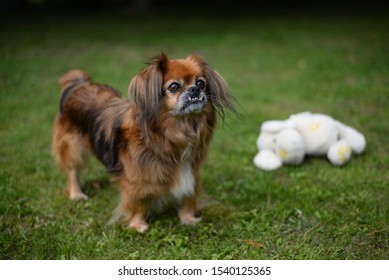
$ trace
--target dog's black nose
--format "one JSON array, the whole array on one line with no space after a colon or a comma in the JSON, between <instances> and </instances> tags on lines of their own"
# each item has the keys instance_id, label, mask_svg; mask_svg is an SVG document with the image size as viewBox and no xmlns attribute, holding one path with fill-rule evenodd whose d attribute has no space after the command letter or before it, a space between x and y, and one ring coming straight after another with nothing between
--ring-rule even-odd
<instances>
[{"instance_id":1,"label":"dog's black nose","mask_svg":"<svg viewBox=\"0 0 389 280\"><path fill-rule=\"evenodd\" d=\"M196 86L193 86L188 89L190 99L191 98L198 98L200 96L201 90L200 88Z\"/></svg>"}]
</instances>

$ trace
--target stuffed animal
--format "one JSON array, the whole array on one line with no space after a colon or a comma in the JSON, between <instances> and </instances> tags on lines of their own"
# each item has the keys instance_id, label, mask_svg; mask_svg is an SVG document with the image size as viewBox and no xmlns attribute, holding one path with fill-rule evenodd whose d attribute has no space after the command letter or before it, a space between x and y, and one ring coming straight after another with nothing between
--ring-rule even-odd
<instances>
[{"instance_id":1,"label":"stuffed animal","mask_svg":"<svg viewBox=\"0 0 389 280\"><path fill-rule=\"evenodd\" d=\"M332 164L339 166L343 165L350 160L352 154L360 154L364 151L366 144L365 137L359 132L353 128L343 124L326 115L320 114L313 114L309 112L304 112L299 114L291 115L287 120L281 121L273 120L264 122L261 126L260 134L257 140L257 145L259 152L254 159L254 164L259 168L268 171L274 170L279 168L284 164L300 164L303 162L305 155L314 156L326 156Z\"/></svg>"}]
</instances>

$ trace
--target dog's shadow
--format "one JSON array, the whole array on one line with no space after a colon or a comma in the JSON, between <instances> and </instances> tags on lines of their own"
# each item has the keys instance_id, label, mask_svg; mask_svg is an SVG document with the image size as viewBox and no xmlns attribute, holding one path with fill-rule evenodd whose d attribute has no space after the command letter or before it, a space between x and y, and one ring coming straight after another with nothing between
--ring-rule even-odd
<instances>
[{"instance_id":1,"label":"dog's shadow","mask_svg":"<svg viewBox=\"0 0 389 280\"><path fill-rule=\"evenodd\" d=\"M109 176L105 176L101 175L103 176L92 178L88 178L83 180L82 185L82 189L85 194L89 197L95 197L99 192L104 191L110 189L114 187L114 183L110 180Z\"/></svg>"}]
</instances>

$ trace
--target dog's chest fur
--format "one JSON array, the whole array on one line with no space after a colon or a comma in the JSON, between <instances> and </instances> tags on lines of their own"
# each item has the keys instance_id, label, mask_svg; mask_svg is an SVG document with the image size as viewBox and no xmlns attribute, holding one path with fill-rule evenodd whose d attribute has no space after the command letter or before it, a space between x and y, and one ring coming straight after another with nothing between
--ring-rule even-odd
<instances>
[{"instance_id":1,"label":"dog's chest fur","mask_svg":"<svg viewBox=\"0 0 389 280\"><path fill-rule=\"evenodd\" d=\"M182 157L182 163L178 175L178 177L170 191L174 198L181 201L184 197L193 196L195 189L195 179L193 173L192 164L190 159L190 155L192 151L192 147L193 146L189 145L184 151Z\"/></svg>"},{"instance_id":2,"label":"dog's chest fur","mask_svg":"<svg viewBox=\"0 0 389 280\"><path fill-rule=\"evenodd\" d=\"M175 199L180 200L184 198L184 197L188 197L194 194L195 179L194 178L192 171L192 167L188 161L181 166L181 169L179 173L178 179L176 183L171 190L171 193Z\"/></svg>"}]
</instances>

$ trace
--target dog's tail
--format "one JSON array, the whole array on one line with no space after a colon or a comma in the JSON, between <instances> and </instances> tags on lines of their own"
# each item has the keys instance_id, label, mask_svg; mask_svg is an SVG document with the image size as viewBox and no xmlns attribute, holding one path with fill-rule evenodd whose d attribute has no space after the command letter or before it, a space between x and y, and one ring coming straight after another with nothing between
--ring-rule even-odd
<instances>
[{"instance_id":1,"label":"dog's tail","mask_svg":"<svg viewBox=\"0 0 389 280\"><path fill-rule=\"evenodd\" d=\"M72 92L74 88L81 84L91 82L91 79L89 75L83 71L81 70L75 69L70 71L64 75L60 78L59 82L61 89L60 111L61 113L63 110L64 103L68 95Z\"/></svg>"},{"instance_id":2,"label":"dog's tail","mask_svg":"<svg viewBox=\"0 0 389 280\"><path fill-rule=\"evenodd\" d=\"M70 86L77 85L81 83L90 82L91 80L90 76L82 70L81 70L76 69L72 70L67 73L60 78L59 83L59 85L60 83L62 94L64 90Z\"/></svg>"}]
</instances>

